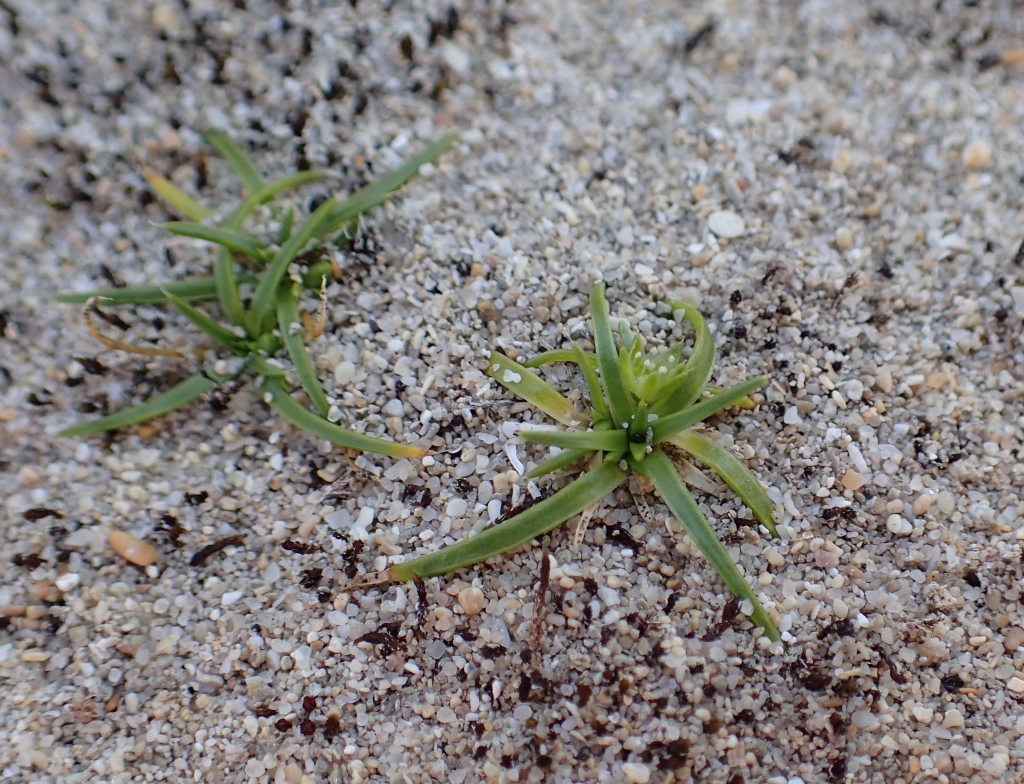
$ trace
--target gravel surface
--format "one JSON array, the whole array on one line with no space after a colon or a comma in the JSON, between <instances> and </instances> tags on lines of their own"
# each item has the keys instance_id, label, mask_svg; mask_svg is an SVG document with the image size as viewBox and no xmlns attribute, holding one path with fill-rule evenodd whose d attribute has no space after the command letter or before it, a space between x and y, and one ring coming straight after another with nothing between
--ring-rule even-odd
<instances>
[{"instance_id":1,"label":"gravel surface","mask_svg":"<svg viewBox=\"0 0 1024 784\"><path fill-rule=\"evenodd\" d=\"M1024 614L1021 605L1024 257L1024 17L1019 2L578 2L567 0L307 3L263 0L151 2L0 2L0 574L0 779L6 782L768 782L1022 782L1024 774ZM487 347L524 357L590 335L586 294L603 277L613 310L655 343L678 329L653 306L669 294L700 305L719 337L718 383L769 372L759 409L720 417L714 427L771 490L783 539L772 543L730 494L699 493L705 510L783 631L789 648L775 648L730 608L719 579L685 538L666 533L666 507L634 484L611 497L577 551L566 528L536 547L439 580L345 593L350 577L459 538L565 479L526 483L516 470L544 458L502 426L533 415L482 374ZM147 164L217 209L233 205L240 187L197 134L207 126L229 129L269 176L308 166L332 168L349 191L454 127L464 130L457 147L368 219L358 249L338 254L344 277L331 286L329 331L310 346L344 424L439 451L423 462L347 455L282 423L247 384L111 438L56 439L59 427L139 401L189 374L206 340L164 307L121 308L131 339L184 349L189 361L105 352L86 332L74 307L51 304L52 292L174 279L208 271L213 252L153 225L168 218L140 175ZM554 559L548 592L537 595L544 551ZM557 368L548 376L569 393L580 381ZM229 536L234 543L204 559L193 556ZM303 211L322 184L294 197Z\"/></svg>"}]
</instances>

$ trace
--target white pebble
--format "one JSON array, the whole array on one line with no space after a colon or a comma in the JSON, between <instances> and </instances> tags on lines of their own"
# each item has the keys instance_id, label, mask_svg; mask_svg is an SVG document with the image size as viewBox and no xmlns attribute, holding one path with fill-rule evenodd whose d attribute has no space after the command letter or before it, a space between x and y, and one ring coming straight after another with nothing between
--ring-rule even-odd
<instances>
[{"instance_id":1,"label":"white pebble","mask_svg":"<svg viewBox=\"0 0 1024 784\"><path fill-rule=\"evenodd\" d=\"M731 239L741 236L746 230L745 223L742 217L731 211L724 210L713 212L708 218L708 226L711 232L721 238Z\"/></svg>"},{"instance_id":2,"label":"white pebble","mask_svg":"<svg viewBox=\"0 0 1024 784\"><path fill-rule=\"evenodd\" d=\"M852 725L860 729L869 729L878 725L878 720L876 716L868 710L857 710L852 713L851 718Z\"/></svg>"},{"instance_id":3,"label":"white pebble","mask_svg":"<svg viewBox=\"0 0 1024 784\"><path fill-rule=\"evenodd\" d=\"M335 383L339 386L343 386L349 384L353 379L355 375L355 365L350 361L345 360L337 364L334 369Z\"/></svg>"},{"instance_id":4,"label":"white pebble","mask_svg":"<svg viewBox=\"0 0 1024 784\"><path fill-rule=\"evenodd\" d=\"M798 424L802 421L798 410L796 406L791 406L786 409L784 416L784 423L788 425L794 425Z\"/></svg>"},{"instance_id":5,"label":"white pebble","mask_svg":"<svg viewBox=\"0 0 1024 784\"><path fill-rule=\"evenodd\" d=\"M869 473L869 468L858 446L851 442L847 447L848 453L853 463L853 467L860 473L866 475Z\"/></svg>"},{"instance_id":6,"label":"white pebble","mask_svg":"<svg viewBox=\"0 0 1024 784\"><path fill-rule=\"evenodd\" d=\"M936 503L939 511L943 514L949 514L953 512L955 508L955 497L948 491L944 491L939 494Z\"/></svg>"},{"instance_id":7,"label":"white pebble","mask_svg":"<svg viewBox=\"0 0 1024 784\"><path fill-rule=\"evenodd\" d=\"M502 504L501 500L497 498L492 498L487 505L487 509L489 520L493 523L497 521L501 516Z\"/></svg>"},{"instance_id":8,"label":"white pebble","mask_svg":"<svg viewBox=\"0 0 1024 784\"><path fill-rule=\"evenodd\" d=\"M457 722L457 716L454 710L448 706L444 706L439 709L436 715L439 722L445 724L452 724Z\"/></svg>"},{"instance_id":9,"label":"white pebble","mask_svg":"<svg viewBox=\"0 0 1024 784\"><path fill-rule=\"evenodd\" d=\"M80 583L80 576L75 573L68 573L58 577L55 581L57 587L61 592L66 593L75 589Z\"/></svg>"},{"instance_id":10,"label":"white pebble","mask_svg":"<svg viewBox=\"0 0 1024 784\"><path fill-rule=\"evenodd\" d=\"M845 397L849 400L859 400L862 398L864 390L864 385L859 379L851 379L845 383L844 388Z\"/></svg>"},{"instance_id":11,"label":"white pebble","mask_svg":"<svg viewBox=\"0 0 1024 784\"><path fill-rule=\"evenodd\" d=\"M483 593L480 588L474 586L468 587L459 592L457 599L459 604L462 608L466 615L475 615L481 612L486 604Z\"/></svg>"},{"instance_id":12,"label":"white pebble","mask_svg":"<svg viewBox=\"0 0 1024 784\"><path fill-rule=\"evenodd\" d=\"M946 711L942 726L948 729L964 726L965 721L961 712L956 709L951 709Z\"/></svg>"},{"instance_id":13,"label":"white pebble","mask_svg":"<svg viewBox=\"0 0 1024 784\"><path fill-rule=\"evenodd\" d=\"M909 522L903 519L901 515L893 514L887 518L887 527L890 533L903 536L908 535L912 532L913 528Z\"/></svg>"},{"instance_id":14,"label":"white pebble","mask_svg":"<svg viewBox=\"0 0 1024 784\"><path fill-rule=\"evenodd\" d=\"M1007 768L1007 761L1004 754L997 754L983 763L983 770L991 776L996 777L1002 776L1005 772Z\"/></svg>"},{"instance_id":15,"label":"white pebble","mask_svg":"<svg viewBox=\"0 0 1024 784\"><path fill-rule=\"evenodd\" d=\"M647 784L652 776L649 767L642 763L624 763L621 768L622 773L628 780L634 784Z\"/></svg>"},{"instance_id":16,"label":"white pebble","mask_svg":"<svg viewBox=\"0 0 1024 784\"><path fill-rule=\"evenodd\" d=\"M245 591L239 590L225 592L221 598L222 606L229 606L239 600L243 595Z\"/></svg>"},{"instance_id":17,"label":"white pebble","mask_svg":"<svg viewBox=\"0 0 1024 784\"><path fill-rule=\"evenodd\" d=\"M455 518L462 518L467 512L468 508L468 504L466 500L462 498L454 497L448 503L446 507L446 514Z\"/></svg>"}]
</instances>

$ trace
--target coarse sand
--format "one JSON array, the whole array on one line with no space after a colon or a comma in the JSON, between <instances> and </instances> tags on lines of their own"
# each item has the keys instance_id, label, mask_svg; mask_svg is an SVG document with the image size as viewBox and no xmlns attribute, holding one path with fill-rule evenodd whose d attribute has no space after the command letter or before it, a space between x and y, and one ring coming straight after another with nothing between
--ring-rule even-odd
<instances>
[{"instance_id":1,"label":"coarse sand","mask_svg":"<svg viewBox=\"0 0 1024 784\"><path fill-rule=\"evenodd\" d=\"M1024 611L1022 601L1024 382L1024 8L1014 0L873 2L378 0L320 3L291 0L2 0L0 11L0 776L2 782L698 782L716 784L1024 782ZM534 546L437 580L345 592L350 578L458 539L566 481L566 476L528 482L519 474L547 454L520 441L510 423L542 418L483 374L489 347L519 358L591 338L586 299L597 280L608 281L611 309L654 345L688 334L656 307L667 296L698 304L717 334L717 384L770 373L759 408L720 415L708 429L769 487L783 537L773 542L723 486L697 491L701 504L788 642L773 648L728 599L721 582L685 536L670 532L666 507L634 483L609 497L576 550L569 524ZM269 177L309 166L331 169L343 193L394 167L453 127L461 141L367 220L354 248L334 251L343 275L329 287L329 329L309 346L344 425L438 451L424 462L345 454L274 417L251 384L223 389L170 416L110 437L56 438L61 427L136 403L192 373L209 342L176 313L159 305L119 308L131 340L181 349L188 359L138 357L103 349L54 293L207 274L213 251L156 226L170 217L141 177L148 165L217 211L238 200L239 183L199 136L208 127L228 130ZM155 563L136 568L110 547L111 532L131 533L155 548ZM582 385L565 366L544 375L572 398ZM302 212L328 189L322 182L288 198ZM193 564L194 554L232 535L239 542ZM536 590L545 552L553 558L549 591Z\"/></svg>"}]
</instances>

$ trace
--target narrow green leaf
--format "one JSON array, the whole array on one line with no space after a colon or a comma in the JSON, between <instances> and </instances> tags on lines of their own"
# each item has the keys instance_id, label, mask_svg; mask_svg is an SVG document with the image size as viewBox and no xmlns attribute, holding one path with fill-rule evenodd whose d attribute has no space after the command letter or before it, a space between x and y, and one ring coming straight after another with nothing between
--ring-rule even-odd
<instances>
[{"instance_id":1,"label":"narrow green leaf","mask_svg":"<svg viewBox=\"0 0 1024 784\"><path fill-rule=\"evenodd\" d=\"M752 621L764 629L769 639L776 641L781 638L778 631L756 596L707 521L696 502L683 483L669 459L659 448L642 461L642 470L652 481L663 500L718 573L734 596L750 601L753 608Z\"/></svg>"},{"instance_id":2,"label":"narrow green leaf","mask_svg":"<svg viewBox=\"0 0 1024 784\"><path fill-rule=\"evenodd\" d=\"M327 417L330 406L317 376L316 371L304 344L302 327L298 313L296 296L292 285L285 284L280 287L277 298L277 314L280 333L303 387L322 417Z\"/></svg>"},{"instance_id":3,"label":"narrow green leaf","mask_svg":"<svg viewBox=\"0 0 1024 784\"><path fill-rule=\"evenodd\" d=\"M211 130L204 133L204 139L224 157L240 179L248 193L252 193L260 189L264 183L263 178L251 160L240 147L226 134L218 130Z\"/></svg>"},{"instance_id":4,"label":"narrow green leaf","mask_svg":"<svg viewBox=\"0 0 1024 784\"><path fill-rule=\"evenodd\" d=\"M354 193L344 202L336 203L330 226L325 233L331 233L353 219L386 201L391 194L415 176L423 165L436 159L452 145L459 135L457 130L446 135L401 166Z\"/></svg>"},{"instance_id":5,"label":"narrow green leaf","mask_svg":"<svg viewBox=\"0 0 1024 784\"><path fill-rule=\"evenodd\" d=\"M331 211L335 203L333 199L328 199L320 205L280 249L262 277L252 301L248 321L248 330L252 337L261 334L275 307L276 292L287 271L289 265L313 238L321 235L325 226L330 219Z\"/></svg>"},{"instance_id":6,"label":"narrow green leaf","mask_svg":"<svg viewBox=\"0 0 1024 784\"><path fill-rule=\"evenodd\" d=\"M310 170L292 174L270 182L250 194L232 214L228 222L229 226L236 228L240 227L244 221L258 206L271 200L279 193L320 179L324 176L323 172Z\"/></svg>"},{"instance_id":7,"label":"narrow green leaf","mask_svg":"<svg viewBox=\"0 0 1024 784\"><path fill-rule=\"evenodd\" d=\"M562 424L569 426L586 426L590 421L590 416L577 410L570 402L536 375L504 355L492 350L486 372L503 386L520 396Z\"/></svg>"},{"instance_id":8,"label":"narrow green leaf","mask_svg":"<svg viewBox=\"0 0 1024 784\"><path fill-rule=\"evenodd\" d=\"M214 277L198 277L178 281L135 287L104 289L78 293L60 294L54 297L57 302L73 304L83 304L92 298L102 299L106 305L149 304L166 302L165 290L185 300L195 300L214 299L217 295L216 281ZM245 282L251 282L255 277L251 275L244 275L241 279Z\"/></svg>"},{"instance_id":9,"label":"narrow green leaf","mask_svg":"<svg viewBox=\"0 0 1024 784\"><path fill-rule=\"evenodd\" d=\"M290 237L293 229L294 217L294 210L290 205L286 210L280 225L278 237L278 245L284 245Z\"/></svg>"},{"instance_id":10,"label":"narrow green leaf","mask_svg":"<svg viewBox=\"0 0 1024 784\"><path fill-rule=\"evenodd\" d=\"M690 430L685 430L666 439L671 443L681 448L711 467L734 491L751 511L756 519L768 529L773 537L779 537L773 517L773 505L758 481L741 461L731 452L715 443L709 439Z\"/></svg>"},{"instance_id":11,"label":"narrow green leaf","mask_svg":"<svg viewBox=\"0 0 1024 784\"><path fill-rule=\"evenodd\" d=\"M581 449L608 452L622 451L628 448L628 439L625 431L620 429L602 431L590 430L559 430L537 427L520 426L519 435L525 440L529 442L552 446L557 446L563 449Z\"/></svg>"},{"instance_id":12,"label":"narrow green leaf","mask_svg":"<svg viewBox=\"0 0 1024 784\"><path fill-rule=\"evenodd\" d=\"M522 363L523 367L534 369L541 367L546 364L558 362L576 362L576 357L573 351L569 349L556 349L539 354Z\"/></svg>"},{"instance_id":13,"label":"narrow green leaf","mask_svg":"<svg viewBox=\"0 0 1024 784\"><path fill-rule=\"evenodd\" d=\"M736 402L733 407L735 407L747 410L753 410L757 406L749 396L745 396ZM706 386L704 389L704 393L713 396L718 395L725 391L724 388L716 386Z\"/></svg>"},{"instance_id":14,"label":"narrow green leaf","mask_svg":"<svg viewBox=\"0 0 1024 784\"><path fill-rule=\"evenodd\" d=\"M245 340L237 335L230 329L218 323L205 314L171 293L166 291L167 299L177 310L202 331L240 356L244 356L250 352Z\"/></svg>"},{"instance_id":15,"label":"narrow green leaf","mask_svg":"<svg viewBox=\"0 0 1024 784\"><path fill-rule=\"evenodd\" d=\"M648 410L647 403L641 399L637 405L627 431L629 442L645 445L649 427L648 422Z\"/></svg>"},{"instance_id":16,"label":"narrow green leaf","mask_svg":"<svg viewBox=\"0 0 1024 784\"><path fill-rule=\"evenodd\" d=\"M665 440L671 436L727 408L762 386L767 380L769 376L761 375L753 378L729 388L720 394L701 401L682 411L671 413L651 423L655 444Z\"/></svg>"},{"instance_id":17,"label":"narrow green leaf","mask_svg":"<svg viewBox=\"0 0 1024 784\"><path fill-rule=\"evenodd\" d=\"M652 401L652 411L660 415L681 410L691 405L700 395L710 377L715 360L715 351L714 338L704 319L698 310L685 302L673 301L669 303L675 313L682 311L685 319L692 324L696 332L693 350L676 382L667 386L656 400Z\"/></svg>"},{"instance_id":18,"label":"narrow green leaf","mask_svg":"<svg viewBox=\"0 0 1024 784\"><path fill-rule=\"evenodd\" d=\"M247 358L247 366L256 373L270 378L284 380L285 378L285 369L257 354L250 354Z\"/></svg>"},{"instance_id":19,"label":"narrow green leaf","mask_svg":"<svg viewBox=\"0 0 1024 784\"><path fill-rule=\"evenodd\" d=\"M246 317L239 292L233 258L230 250L224 247L219 247L214 267L218 298L228 320L235 325L244 326Z\"/></svg>"},{"instance_id":20,"label":"narrow green leaf","mask_svg":"<svg viewBox=\"0 0 1024 784\"><path fill-rule=\"evenodd\" d=\"M202 221L212 216L212 212L180 190L168 180L145 166L142 173L152 189L170 206L178 213L195 221Z\"/></svg>"},{"instance_id":21,"label":"narrow green leaf","mask_svg":"<svg viewBox=\"0 0 1024 784\"><path fill-rule=\"evenodd\" d=\"M544 461L528 472L526 476L531 479L538 478L570 465L592 454L593 450L583 449L562 449L559 453Z\"/></svg>"},{"instance_id":22,"label":"narrow green leaf","mask_svg":"<svg viewBox=\"0 0 1024 784\"><path fill-rule=\"evenodd\" d=\"M260 261L267 261L272 257L264 244L253 238L231 229L192 222L169 222L162 224L163 228L176 235L190 237L214 243L223 247L232 252L240 253Z\"/></svg>"},{"instance_id":23,"label":"narrow green leaf","mask_svg":"<svg viewBox=\"0 0 1024 784\"><path fill-rule=\"evenodd\" d=\"M57 435L64 437L87 435L123 428L156 418L186 405L217 386L216 382L200 374L191 377L160 394L138 405L105 417L75 425L60 431Z\"/></svg>"},{"instance_id":24,"label":"narrow green leaf","mask_svg":"<svg viewBox=\"0 0 1024 784\"><path fill-rule=\"evenodd\" d=\"M612 417L617 427L624 427L631 420L634 408L633 402L621 376L619 361L615 347L604 293L606 285L602 282L594 286L591 293L591 315L594 325L594 335L596 352Z\"/></svg>"},{"instance_id":25,"label":"narrow green leaf","mask_svg":"<svg viewBox=\"0 0 1024 784\"><path fill-rule=\"evenodd\" d=\"M601 499L616 488L627 476L614 462L604 462L601 466L581 477L552 496L507 520L459 542L431 553L391 567L390 572L391 579L399 581L445 574L511 550L550 531Z\"/></svg>"},{"instance_id":26,"label":"narrow green leaf","mask_svg":"<svg viewBox=\"0 0 1024 784\"><path fill-rule=\"evenodd\" d=\"M572 352L575 360L580 367L587 384L595 420L600 421L611 421L611 415L605 398L604 392L600 384L596 371L597 358L593 355L587 355L575 340L572 344Z\"/></svg>"},{"instance_id":27,"label":"narrow green leaf","mask_svg":"<svg viewBox=\"0 0 1024 784\"><path fill-rule=\"evenodd\" d=\"M397 457L419 458L429 454L428 450L360 434L329 422L313 413L296 402L278 381L268 377L262 384L261 388L269 405L285 419L314 436L345 447L367 452Z\"/></svg>"},{"instance_id":28,"label":"narrow green leaf","mask_svg":"<svg viewBox=\"0 0 1024 784\"><path fill-rule=\"evenodd\" d=\"M633 359L632 348L630 344L626 343L622 343L618 355L618 366L621 379L627 394L631 395L630 399L631 401L635 398L639 399L637 381L634 369L635 364Z\"/></svg>"}]
</instances>

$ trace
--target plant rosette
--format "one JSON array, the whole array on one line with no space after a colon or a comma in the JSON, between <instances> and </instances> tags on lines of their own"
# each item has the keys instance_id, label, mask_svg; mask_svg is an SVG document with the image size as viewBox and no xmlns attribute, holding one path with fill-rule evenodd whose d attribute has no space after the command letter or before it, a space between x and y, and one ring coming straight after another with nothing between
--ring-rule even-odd
<instances>
[{"instance_id":1,"label":"plant rosette","mask_svg":"<svg viewBox=\"0 0 1024 784\"><path fill-rule=\"evenodd\" d=\"M334 276L333 264L324 257L323 244L332 239L351 239L358 230L362 215L386 201L390 195L416 175L422 165L435 160L457 140L457 132L450 133L403 165L344 199L327 198L296 228L293 209L270 211L277 222L276 242L270 244L243 232L244 224L257 208L274 200L280 194L324 177L324 172L302 171L267 183L244 151L222 132L208 132L204 138L229 162L248 194L222 225L214 225L214 213L150 169L144 174L151 187L174 211L190 220L167 222L163 227L174 234L210 242L218 246L213 275L148 286L59 295L56 301L82 304L86 328L107 348L149 356L184 357L177 350L130 343L104 335L94 326L92 315L107 317L97 306L168 303L233 356L209 363L208 367L139 405L61 430L60 436L90 435L143 423L184 406L248 370L257 377L264 401L287 421L313 435L347 448L397 457L422 457L428 450L363 434L335 424L341 415L322 388L303 338L319 336L326 325L326 282ZM284 350L313 410L293 398L285 365L275 357ZM318 318L298 312L299 299L305 289L321 293ZM215 320L191 303L217 299L227 323ZM243 305L238 285L251 284L255 291L247 308Z\"/></svg>"},{"instance_id":2,"label":"plant rosette","mask_svg":"<svg viewBox=\"0 0 1024 784\"><path fill-rule=\"evenodd\" d=\"M531 479L586 461L589 469L556 493L503 522L446 547L391 566L385 572L366 575L356 583L367 585L442 575L514 549L537 538L579 514L591 511L634 472L650 483L741 604L741 608L772 642L781 639L777 628L710 525L665 448L681 449L712 469L727 483L771 535L777 536L772 503L757 480L735 455L694 429L704 421L732 406L754 407L749 397L768 380L761 375L725 389L708 386L715 361L714 337L698 310L683 302L668 302L674 315L690 323L696 332L692 350L684 361L682 342L652 353L645 350L644 341L620 319L616 344L605 298L605 284L594 286L590 297L595 353L585 352L575 341L570 348L547 352L522 365L497 351L490 354L487 372L497 382L550 416L565 428L520 425L519 434L525 441L557 447L560 451L527 474ZM590 393L590 413L581 411L531 370L552 362L569 362L578 365Z\"/></svg>"}]
</instances>

